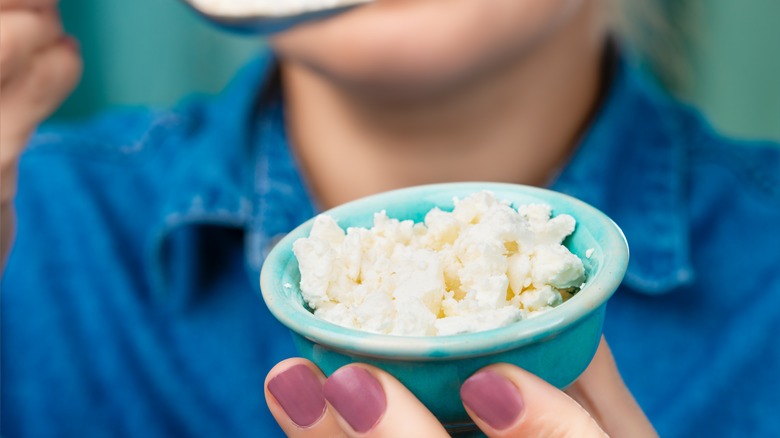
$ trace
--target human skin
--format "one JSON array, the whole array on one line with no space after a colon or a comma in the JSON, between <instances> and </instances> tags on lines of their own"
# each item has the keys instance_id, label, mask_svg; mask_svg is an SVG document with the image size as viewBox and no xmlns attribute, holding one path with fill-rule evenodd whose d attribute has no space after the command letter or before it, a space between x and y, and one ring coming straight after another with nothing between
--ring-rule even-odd
<instances>
[{"instance_id":1,"label":"human skin","mask_svg":"<svg viewBox=\"0 0 780 438\"><path fill-rule=\"evenodd\" d=\"M282 86L285 93L288 132L312 192L323 209L374 193L415 184L465 180L479 180L544 185L552 180L570 156L599 99L604 74L601 70L608 29L606 4L599 0L380 0L348 14L278 35L270 41L281 60ZM652 427L623 382L604 340L591 365L566 395L514 366L504 364L488 367L508 380L523 398L527 409L508 428L494 429L466 408L487 436L601 436L606 432L615 436L656 436ZM374 376L384 389L387 408L368 432L355 430L329 399L323 414L315 423L301 427L287 413L282 405L294 410L297 402L310 407L321 396L312 380L328 388L328 379L313 364L300 358L280 362L266 379L266 399L277 421L289 436L448 436L431 414L392 377L375 368L356 364ZM306 388L286 388L299 396L310 395L315 401L298 398L281 403L269 389L269 382L298 364L314 373ZM475 385L487 385L487 380L477 380Z\"/></svg>"},{"instance_id":2,"label":"human skin","mask_svg":"<svg viewBox=\"0 0 780 438\"><path fill-rule=\"evenodd\" d=\"M330 436L343 436L369 438L408 436L443 437L450 436L432 414L398 381L382 370L363 364L347 365L327 377L311 362L298 358L292 358L281 362L270 371L265 382L265 396L271 412L287 436L295 438ZM493 383L505 388L504 399L519 401L520 411L505 410L509 415L497 424L495 415L486 415L484 419L463 400L467 412L482 431L489 437L600 437L604 436L642 438L658 436L624 385L604 338L588 370L569 388L568 394L559 391L534 375L514 366L506 364L493 364L475 373L476 376L486 371L493 375ZM334 376L347 369L357 367L368 371L378 383L380 396L385 398L385 407L381 414L355 420L353 410L351 414L338 404L331 403L332 396L309 386L305 392L287 379L287 386L281 388L273 383L281 375L283 379L288 370L301 365L309 370L313 381L326 388L333 385ZM289 393L294 393L293 401L312 406L300 397L322 398L322 392L327 400L321 414L308 417L310 424L301 425L288 415L283 405L294 411L296 407L290 407ZM364 392L360 385L343 381L338 384L345 387L352 399L361 399ZM359 424L362 430L356 431L351 424ZM485 393L494 392L494 388L487 387Z\"/></svg>"},{"instance_id":3,"label":"human skin","mask_svg":"<svg viewBox=\"0 0 780 438\"><path fill-rule=\"evenodd\" d=\"M606 31L599 0L380 0L375 4L329 21L297 29L271 40L280 56L284 90L288 105L288 130L318 202L326 207L378 191L419 183L472 179L545 184L564 163L597 102L600 85L600 60ZM80 78L81 62L76 43L63 34L54 0L0 0L0 163L2 167L2 258L7 255L13 236L12 202L16 189L16 164L34 128L60 104ZM545 399L554 406L577 413L564 422L541 422L530 407L509 430L487 430L491 436L506 436L540 429L526 429L528 424L545 424L551 432L584 431L600 434L599 425L615 435L652 436L654 431L623 384L604 342L591 366L569 392L579 405L558 390L541 384L518 368L502 364L494 369L522 391L527 403ZM396 435L398 425L425 427L433 435L443 432L431 416L394 378L365 366L382 383L390 413L372 429L371 436ZM317 432L355 435L336 410L329 408ZM291 425L284 411L266 389L269 406L283 428L291 434L318 436ZM324 383L325 377L309 363L296 358L280 363L269 375L269 381L293 364L304 364Z\"/></svg>"},{"instance_id":4,"label":"human skin","mask_svg":"<svg viewBox=\"0 0 780 438\"><path fill-rule=\"evenodd\" d=\"M11 246L15 229L15 216L12 203L16 192L18 159L36 126L56 108L74 88L81 74L81 60L76 41L64 34L56 6L57 0L0 0L0 225L0 270L2 269Z\"/></svg>"},{"instance_id":5,"label":"human skin","mask_svg":"<svg viewBox=\"0 0 780 438\"><path fill-rule=\"evenodd\" d=\"M288 119L288 130L313 192L322 207L329 207L376 192L416 184L463 180L481 180L546 185L565 163L596 106L601 86L601 63L608 27L603 0L381 0L334 19L299 28L273 38L270 43L280 56Z\"/></svg>"}]
</instances>

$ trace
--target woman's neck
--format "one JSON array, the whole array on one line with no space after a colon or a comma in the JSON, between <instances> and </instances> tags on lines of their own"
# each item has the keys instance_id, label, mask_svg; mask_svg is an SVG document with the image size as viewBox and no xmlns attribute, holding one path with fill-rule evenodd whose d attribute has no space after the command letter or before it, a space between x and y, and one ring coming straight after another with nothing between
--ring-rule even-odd
<instances>
[{"instance_id":1,"label":"woman's neck","mask_svg":"<svg viewBox=\"0 0 780 438\"><path fill-rule=\"evenodd\" d=\"M598 101L601 83L601 60L605 41L601 24L588 9L538 47L450 92L411 101L389 101L356 96L298 65L282 63L282 80L287 108L287 124L293 146L317 200L324 209L373 193L418 184L453 181L499 181L543 186L549 183L570 156Z\"/></svg>"}]
</instances>

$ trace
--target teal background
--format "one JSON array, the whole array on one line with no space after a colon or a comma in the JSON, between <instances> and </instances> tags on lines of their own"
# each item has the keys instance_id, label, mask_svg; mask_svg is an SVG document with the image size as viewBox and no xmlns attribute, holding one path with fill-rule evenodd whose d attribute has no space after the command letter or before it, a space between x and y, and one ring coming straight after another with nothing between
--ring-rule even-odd
<instances>
[{"instance_id":1,"label":"teal background","mask_svg":"<svg viewBox=\"0 0 780 438\"><path fill-rule=\"evenodd\" d=\"M170 106L189 94L218 92L244 63L263 45L261 40L231 35L218 30L207 24L178 0L61 0L61 12L66 29L80 41L85 64L83 78L76 90L55 115L54 119L78 119L115 105L137 105Z\"/></svg>"},{"instance_id":2,"label":"teal background","mask_svg":"<svg viewBox=\"0 0 780 438\"><path fill-rule=\"evenodd\" d=\"M230 35L210 27L177 0L62 0L61 6L66 28L81 41L85 62L85 72L81 83L72 96L53 117L57 119L81 118L114 105L171 105L186 95L199 92L213 93L219 91L240 66L263 44L261 40ZM720 130L738 137L780 139L780 0L711 0L699 2L695 0L665 0L671 2L685 1L698 4L694 11L679 17L669 17L673 25L684 28L688 36L685 63L689 74L687 80L671 85L678 90L681 97L699 107Z\"/></svg>"},{"instance_id":3,"label":"teal background","mask_svg":"<svg viewBox=\"0 0 780 438\"><path fill-rule=\"evenodd\" d=\"M698 6L696 15L688 24L691 29L691 55L692 79L685 88L685 94L724 132L741 137L758 138L769 138L780 142L780 0L702 0Z\"/></svg>"}]
</instances>

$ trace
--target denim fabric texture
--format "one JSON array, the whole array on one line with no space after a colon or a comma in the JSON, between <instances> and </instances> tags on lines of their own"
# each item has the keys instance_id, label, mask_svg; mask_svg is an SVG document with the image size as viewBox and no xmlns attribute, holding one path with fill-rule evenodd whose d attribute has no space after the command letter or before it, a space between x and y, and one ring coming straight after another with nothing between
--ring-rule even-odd
<instances>
[{"instance_id":1,"label":"denim fabric texture","mask_svg":"<svg viewBox=\"0 0 780 438\"><path fill-rule=\"evenodd\" d=\"M275 58L267 52L245 68L221 96L193 98L172 110L130 109L113 112L78 126L49 126L38 131L20 165L17 237L1 283L2 436L11 437L260 437L281 435L264 402L262 391L265 375L278 360L296 355L288 332L268 313L259 294L258 275L265 255L279 237L318 212L288 144ZM625 231L632 255L625 281L608 306L605 331L624 379L662 436L771 436L780 433L778 375L780 368L780 151L777 145L738 142L719 137L695 111L671 99L626 59L620 62L602 106L571 160L551 186L601 208Z\"/></svg>"}]
</instances>

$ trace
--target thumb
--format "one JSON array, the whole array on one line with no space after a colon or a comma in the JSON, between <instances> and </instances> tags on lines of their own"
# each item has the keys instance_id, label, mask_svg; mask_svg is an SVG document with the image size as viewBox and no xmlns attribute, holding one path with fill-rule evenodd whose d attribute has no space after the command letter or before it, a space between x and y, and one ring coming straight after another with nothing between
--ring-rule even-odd
<instances>
[{"instance_id":1,"label":"thumb","mask_svg":"<svg viewBox=\"0 0 780 438\"><path fill-rule=\"evenodd\" d=\"M567 395L529 372L508 364L496 364L482 369L465 381L461 388L461 397L466 410L480 429L490 437L508 437L531 436L560 437L576 436L581 437L602 437L607 436L588 412Z\"/></svg>"},{"instance_id":2,"label":"thumb","mask_svg":"<svg viewBox=\"0 0 780 438\"><path fill-rule=\"evenodd\" d=\"M591 413L596 420L609 435L617 437L629 436L633 438L654 438L658 436L652 425L624 383L621 377L611 352L603 336L597 351L586 371L565 391L581 406Z\"/></svg>"}]
</instances>

